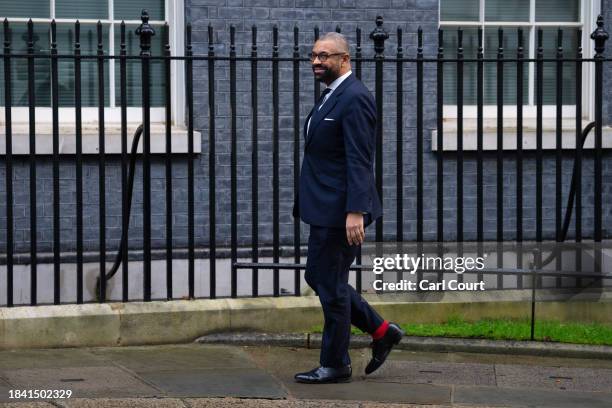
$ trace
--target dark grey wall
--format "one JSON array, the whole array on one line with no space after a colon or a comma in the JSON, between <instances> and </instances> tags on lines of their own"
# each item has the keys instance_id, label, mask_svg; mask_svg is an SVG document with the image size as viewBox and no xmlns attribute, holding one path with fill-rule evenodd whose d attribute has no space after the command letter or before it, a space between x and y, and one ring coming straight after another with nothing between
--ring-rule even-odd
<instances>
[{"instance_id":1,"label":"dark grey wall","mask_svg":"<svg viewBox=\"0 0 612 408\"><path fill-rule=\"evenodd\" d=\"M187 21L192 21L194 53L205 54L208 50L207 25L213 25L215 52L226 56L229 51L229 25L236 25L237 55L250 54L251 25L258 25L258 54L270 56L272 51L272 25L279 26L280 56L290 57L293 50L293 27L298 26L300 53L305 56L312 44L313 28L317 24L322 32L335 30L337 24L348 37L354 49L356 27L362 27L363 56L373 56L372 42L367 37L373 28L376 15L382 15L390 37L386 44L386 56L392 56L396 53L397 27L404 29L404 56L416 56L416 28L421 25L425 34L425 54L432 57L436 51L438 0L186 0ZM215 91L217 170L217 243L229 243L230 152L229 147L229 71L227 62L217 62ZM272 236L272 185L271 181L272 131L271 62L261 62L259 66L258 88L259 92L259 200L260 240L270 244ZM241 61L238 65L238 154L239 240L247 245L251 235L251 142L250 63ZM293 192L293 81L290 61L280 64L280 94L281 238L284 243L292 243L293 223L291 215ZM202 153L196 161L196 241L200 246L208 241L209 228L208 219L208 80L206 64L201 61L194 63L195 128L202 131ZM402 122L404 137L404 222L405 239L416 239L416 88L414 63L407 63L404 70L404 115ZM396 167L395 64L387 64L384 73L384 175L385 239L395 239L395 177ZM436 239L436 154L431 153L431 129L435 128L435 67L427 64L425 84L424 191L425 197L425 240ZM40 157L38 161L37 188L38 245L41 252L52 248L52 184L50 159ZM27 251L29 240L29 186L27 161L21 158L15 165L15 238L17 251ZM71 250L75 249L75 172L71 159L64 159L61 167L62 213L62 247ZM98 175L96 159L89 157L85 170L85 247L91 251L98 247ZM106 171L108 248L117 248L120 231L120 168L117 158L110 157ZM177 157L174 163L174 232L176 246L186 245L187 206L186 167L184 157ZM446 239L456 239L456 153L445 153L444 158L444 216ZM476 170L474 153L466 153L464 168L464 239L475 239ZM153 166L153 246L164 246L164 171L162 158L155 158ZM496 234L496 162L494 153L486 156L484 165L485 217L486 239L494 239ZM504 238L514 238L516 189L513 152L504 155ZM526 239L535 237L535 162L533 153L525 153L524 226ZM544 231L547 238L554 238L554 155L546 153L544 167ZM583 172L583 235L592 236L592 156L587 152ZM300 63L300 125L312 106L314 98L312 74L307 63ZM604 152L604 223L609 237L612 228L612 162L610 152ZM129 246L136 248L141 246L142 228L141 208L142 182L138 172L137 177ZM574 156L564 152L563 167L564 203L567 195ZM374 89L373 65L367 62L364 66L363 81L370 89ZM4 161L0 167L0 196L5 197ZM610 75L606 75L606 101L612 101ZM5 225L5 200L0 201L0 225ZM612 21L611 0L606 0L607 21ZM0 227L0 245L5 246L6 230ZM612 103L605 106L608 118L612 118ZM305 239L308 229L304 227L302 233Z\"/></svg>"}]
</instances>

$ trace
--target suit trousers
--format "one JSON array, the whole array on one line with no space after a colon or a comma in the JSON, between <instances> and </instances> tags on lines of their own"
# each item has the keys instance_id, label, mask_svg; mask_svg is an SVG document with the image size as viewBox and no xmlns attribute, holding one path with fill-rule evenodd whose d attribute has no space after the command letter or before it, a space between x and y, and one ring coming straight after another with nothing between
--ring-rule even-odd
<instances>
[{"instance_id":1,"label":"suit trousers","mask_svg":"<svg viewBox=\"0 0 612 408\"><path fill-rule=\"evenodd\" d=\"M320 360L321 365L327 367L340 367L350 364L350 358L348 354L351 324L355 326L364 332L372 334L384 321L376 311L348 284L349 269L357 254L359 246L348 244L345 228L336 228L322 227L311 225L310 230L305 278L307 283L318 295L323 309L324 317L324 324Z\"/></svg>"}]
</instances>

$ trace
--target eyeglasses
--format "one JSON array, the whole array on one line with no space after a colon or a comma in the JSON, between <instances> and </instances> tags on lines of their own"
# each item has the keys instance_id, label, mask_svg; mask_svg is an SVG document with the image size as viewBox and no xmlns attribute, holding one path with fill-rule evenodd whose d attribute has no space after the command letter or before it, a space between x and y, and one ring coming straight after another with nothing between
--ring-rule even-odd
<instances>
[{"instance_id":1,"label":"eyeglasses","mask_svg":"<svg viewBox=\"0 0 612 408\"><path fill-rule=\"evenodd\" d=\"M325 62L329 57L337 55L344 55L347 53L330 53L332 54L324 53L315 54L317 53L311 53L310 56L310 61L313 62L318 58L320 62Z\"/></svg>"}]
</instances>

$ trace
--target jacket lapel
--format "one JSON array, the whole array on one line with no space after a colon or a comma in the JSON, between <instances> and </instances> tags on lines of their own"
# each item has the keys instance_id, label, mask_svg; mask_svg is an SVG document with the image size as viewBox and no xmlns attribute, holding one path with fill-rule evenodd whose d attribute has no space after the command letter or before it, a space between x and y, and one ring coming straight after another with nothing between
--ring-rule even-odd
<instances>
[{"instance_id":1,"label":"jacket lapel","mask_svg":"<svg viewBox=\"0 0 612 408\"><path fill-rule=\"evenodd\" d=\"M304 138L306 144L308 141L308 131L307 133L308 126L308 122L313 115L314 113L314 106L313 108L310 112L306 118L303 128Z\"/></svg>"},{"instance_id":2,"label":"jacket lapel","mask_svg":"<svg viewBox=\"0 0 612 408\"><path fill-rule=\"evenodd\" d=\"M315 129L319 124L333 108L336 104L340 96L345 89L352 84L355 79L353 74L351 73L333 92L318 112L313 109L306 120L305 130L308 128L308 120L311 119L309 130L306 134L306 147L310 143Z\"/></svg>"}]
</instances>

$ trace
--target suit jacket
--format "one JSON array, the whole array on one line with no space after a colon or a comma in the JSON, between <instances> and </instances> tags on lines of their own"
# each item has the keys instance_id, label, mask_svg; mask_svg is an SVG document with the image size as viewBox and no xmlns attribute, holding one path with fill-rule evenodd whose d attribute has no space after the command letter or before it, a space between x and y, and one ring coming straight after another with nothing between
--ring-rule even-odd
<instances>
[{"instance_id":1,"label":"suit jacket","mask_svg":"<svg viewBox=\"0 0 612 408\"><path fill-rule=\"evenodd\" d=\"M304 156L300 173L299 192L296 196L292 216L301 218L305 223L318 226L345 228L347 212L365 212L364 222L366 226L382 215L382 208L376 188L373 167L375 151L376 111L374 99L370 92L352 73L332 93L319 111L312 110L306 119L304 130L305 139ZM308 120L312 120L308 132L306 132Z\"/></svg>"}]
</instances>

